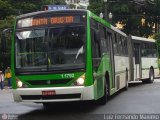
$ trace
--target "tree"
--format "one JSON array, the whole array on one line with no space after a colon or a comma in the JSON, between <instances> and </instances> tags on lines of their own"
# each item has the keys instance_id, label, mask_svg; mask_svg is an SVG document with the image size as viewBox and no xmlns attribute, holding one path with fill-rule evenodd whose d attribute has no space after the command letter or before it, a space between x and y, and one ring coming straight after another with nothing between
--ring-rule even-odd
<instances>
[{"instance_id":1,"label":"tree","mask_svg":"<svg viewBox=\"0 0 160 120\"><path fill-rule=\"evenodd\" d=\"M12 16L7 16L5 19L0 21L0 26L1 30L0 28L0 33L2 33L2 31L6 28L11 28L9 27L13 28L13 24L14 22L15 16L14 16L10 15ZM10 65L10 61L11 57L10 59L11 47L11 33L8 33L7 35L7 39L6 44L7 42L7 48L6 49L7 53L5 59L6 57L5 61L6 65ZM0 50L0 64L1 64L3 60L2 53L1 54L2 50ZM1 40L0 41L0 45L2 45ZM0 34L0 39L2 36L1 35L3 34Z\"/></svg>"},{"instance_id":2,"label":"tree","mask_svg":"<svg viewBox=\"0 0 160 120\"><path fill-rule=\"evenodd\" d=\"M27 1L29 0L10 0L11 5L13 6L13 10L15 15L23 14L37 11L40 11L42 6L45 5L52 4L53 2L53 0L38 0L40 1L35 0L29 1L31 0Z\"/></svg>"},{"instance_id":3,"label":"tree","mask_svg":"<svg viewBox=\"0 0 160 120\"><path fill-rule=\"evenodd\" d=\"M53 0L53 4L58 5L66 5L66 4L65 0Z\"/></svg>"},{"instance_id":4,"label":"tree","mask_svg":"<svg viewBox=\"0 0 160 120\"><path fill-rule=\"evenodd\" d=\"M16 15L27 13L38 11L40 11L43 5L47 5L51 4L55 5L59 5L63 4L62 5L66 4L65 1L66 0L37 0L39 1L35 0L31 0L33 1L27 0L9 0L11 5L13 6L13 10Z\"/></svg>"},{"instance_id":5,"label":"tree","mask_svg":"<svg viewBox=\"0 0 160 120\"><path fill-rule=\"evenodd\" d=\"M160 70L160 33L156 33L154 36L155 41L156 39L157 44L158 56L158 62L159 72Z\"/></svg>"},{"instance_id":6,"label":"tree","mask_svg":"<svg viewBox=\"0 0 160 120\"><path fill-rule=\"evenodd\" d=\"M154 33L153 28L154 24L155 26L155 32L158 32L159 28L160 16L160 0L145 0L141 1L137 0L108 0L107 3L107 9L108 13L111 12L112 12L113 15L112 22L113 25L118 22L124 25L124 28L122 29L125 33L134 35L138 36L142 36L147 37ZM104 13L104 4L103 0L100 1L96 0L90 0L90 4L89 9L90 10L94 13L98 15L102 12ZM142 21L141 23L142 18L145 19L145 22L142 26Z\"/></svg>"},{"instance_id":7,"label":"tree","mask_svg":"<svg viewBox=\"0 0 160 120\"><path fill-rule=\"evenodd\" d=\"M5 19L5 17L11 15L12 13L12 8L13 10L12 6L8 0L0 0L0 17L1 21L3 19Z\"/></svg>"},{"instance_id":8,"label":"tree","mask_svg":"<svg viewBox=\"0 0 160 120\"><path fill-rule=\"evenodd\" d=\"M99 0L91 0L89 1L90 3L88 7L88 9L94 13L95 14L99 16L99 15L102 11L104 14L104 2L101 0L97 1Z\"/></svg>"}]
</instances>

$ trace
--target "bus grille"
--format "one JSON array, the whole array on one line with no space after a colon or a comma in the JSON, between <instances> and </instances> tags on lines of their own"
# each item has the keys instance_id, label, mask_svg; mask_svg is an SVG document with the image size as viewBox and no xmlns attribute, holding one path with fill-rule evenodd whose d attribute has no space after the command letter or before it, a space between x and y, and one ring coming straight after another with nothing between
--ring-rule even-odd
<instances>
[{"instance_id":1,"label":"bus grille","mask_svg":"<svg viewBox=\"0 0 160 120\"><path fill-rule=\"evenodd\" d=\"M31 85L55 85L62 84L66 84L72 80L73 79L61 79L59 80L28 80L27 82Z\"/></svg>"},{"instance_id":2,"label":"bus grille","mask_svg":"<svg viewBox=\"0 0 160 120\"><path fill-rule=\"evenodd\" d=\"M24 100L43 100L56 99L71 99L80 98L81 94L79 93L75 94L62 94L49 96L35 95L21 95L21 98Z\"/></svg>"}]
</instances>

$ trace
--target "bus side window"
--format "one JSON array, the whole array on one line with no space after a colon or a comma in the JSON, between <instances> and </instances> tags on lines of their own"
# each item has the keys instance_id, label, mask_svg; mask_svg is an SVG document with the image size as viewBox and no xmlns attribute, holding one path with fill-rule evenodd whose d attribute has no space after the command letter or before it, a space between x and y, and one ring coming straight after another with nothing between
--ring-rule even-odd
<instances>
[{"instance_id":1,"label":"bus side window","mask_svg":"<svg viewBox=\"0 0 160 120\"><path fill-rule=\"evenodd\" d=\"M125 38L126 48L126 55L128 56L129 55L128 50L128 40L129 39Z\"/></svg>"},{"instance_id":2,"label":"bus side window","mask_svg":"<svg viewBox=\"0 0 160 120\"><path fill-rule=\"evenodd\" d=\"M118 52L118 45L117 36L115 32L114 34L114 41L113 45L114 49L114 53L117 54Z\"/></svg>"},{"instance_id":3,"label":"bus side window","mask_svg":"<svg viewBox=\"0 0 160 120\"><path fill-rule=\"evenodd\" d=\"M101 54L100 53L100 46L99 42L96 41L95 38L96 40L95 32L92 28L91 31L91 35L92 49L92 57L95 58L100 58Z\"/></svg>"},{"instance_id":4,"label":"bus side window","mask_svg":"<svg viewBox=\"0 0 160 120\"><path fill-rule=\"evenodd\" d=\"M122 55L126 56L127 54L127 42L125 37L122 37Z\"/></svg>"},{"instance_id":5,"label":"bus side window","mask_svg":"<svg viewBox=\"0 0 160 120\"><path fill-rule=\"evenodd\" d=\"M101 36L100 41L101 51L101 55L103 55L103 53L108 53L109 49L108 46L109 48L108 43L108 42L106 34L106 28L104 26L100 25L99 29L100 27L100 38Z\"/></svg>"},{"instance_id":6,"label":"bus side window","mask_svg":"<svg viewBox=\"0 0 160 120\"><path fill-rule=\"evenodd\" d=\"M127 48L127 41L125 37L122 39L124 39L123 43L124 45L124 55L127 56L128 55L127 51L128 53Z\"/></svg>"},{"instance_id":7,"label":"bus side window","mask_svg":"<svg viewBox=\"0 0 160 120\"><path fill-rule=\"evenodd\" d=\"M134 47L135 57L135 64L140 64L140 44L134 43Z\"/></svg>"},{"instance_id":8,"label":"bus side window","mask_svg":"<svg viewBox=\"0 0 160 120\"><path fill-rule=\"evenodd\" d=\"M118 44L118 49L119 47L118 51L119 55L122 55L123 53L122 43L122 39L120 35L119 37Z\"/></svg>"},{"instance_id":9,"label":"bus side window","mask_svg":"<svg viewBox=\"0 0 160 120\"><path fill-rule=\"evenodd\" d=\"M96 41L95 38L96 40L95 31L95 30L91 28L91 42L92 46L91 44L92 48L92 58L93 70L96 71L98 70L98 67L100 63L101 58L99 57L101 57L100 46L100 41Z\"/></svg>"},{"instance_id":10,"label":"bus side window","mask_svg":"<svg viewBox=\"0 0 160 120\"><path fill-rule=\"evenodd\" d=\"M146 52L147 48L146 50L146 44L144 43L143 42L141 47L142 49L141 53L142 57L146 57L146 53L148 52Z\"/></svg>"},{"instance_id":11,"label":"bus side window","mask_svg":"<svg viewBox=\"0 0 160 120\"><path fill-rule=\"evenodd\" d=\"M100 58L101 57L100 48L100 41L96 41L96 31L98 28L98 23L93 19L91 19L91 37L92 51L92 57L95 58Z\"/></svg>"},{"instance_id":12,"label":"bus side window","mask_svg":"<svg viewBox=\"0 0 160 120\"><path fill-rule=\"evenodd\" d=\"M155 43L150 43L150 57L156 57L156 54Z\"/></svg>"},{"instance_id":13,"label":"bus side window","mask_svg":"<svg viewBox=\"0 0 160 120\"><path fill-rule=\"evenodd\" d=\"M156 59L157 53L157 47L155 42L153 45L153 57L155 57Z\"/></svg>"}]
</instances>

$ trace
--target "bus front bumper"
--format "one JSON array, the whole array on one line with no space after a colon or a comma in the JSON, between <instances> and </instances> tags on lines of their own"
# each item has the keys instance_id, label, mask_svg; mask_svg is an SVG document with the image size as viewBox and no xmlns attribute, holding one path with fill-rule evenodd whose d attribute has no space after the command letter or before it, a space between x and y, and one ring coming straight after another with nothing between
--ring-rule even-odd
<instances>
[{"instance_id":1,"label":"bus front bumper","mask_svg":"<svg viewBox=\"0 0 160 120\"><path fill-rule=\"evenodd\" d=\"M93 84L92 86L88 86L86 87L82 86L64 87L59 87L41 88L23 88L13 89L13 93L14 101L17 102L34 102L38 103L49 102L57 102L74 101L89 100L93 100L94 98L94 91ZM53 95L42 95L42 91L53 91L56 93Z\"/></svg>"}]
</instances>

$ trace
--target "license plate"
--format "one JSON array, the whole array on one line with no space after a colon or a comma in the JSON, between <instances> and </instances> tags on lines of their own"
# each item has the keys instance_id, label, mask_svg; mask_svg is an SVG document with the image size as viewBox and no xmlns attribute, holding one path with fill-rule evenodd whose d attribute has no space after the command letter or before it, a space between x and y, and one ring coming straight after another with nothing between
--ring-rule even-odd
<instances>
[{"instance_id":1,"label":"license plate","mask_svg":"<svg viewBox=\"0 0 160 120\"><path fill-rule=\"evenodd\" d=\"M45 96L51 96L56 94L56 92L54 91L42 91L42 95Z\"/></svg>"}]
</instances>

